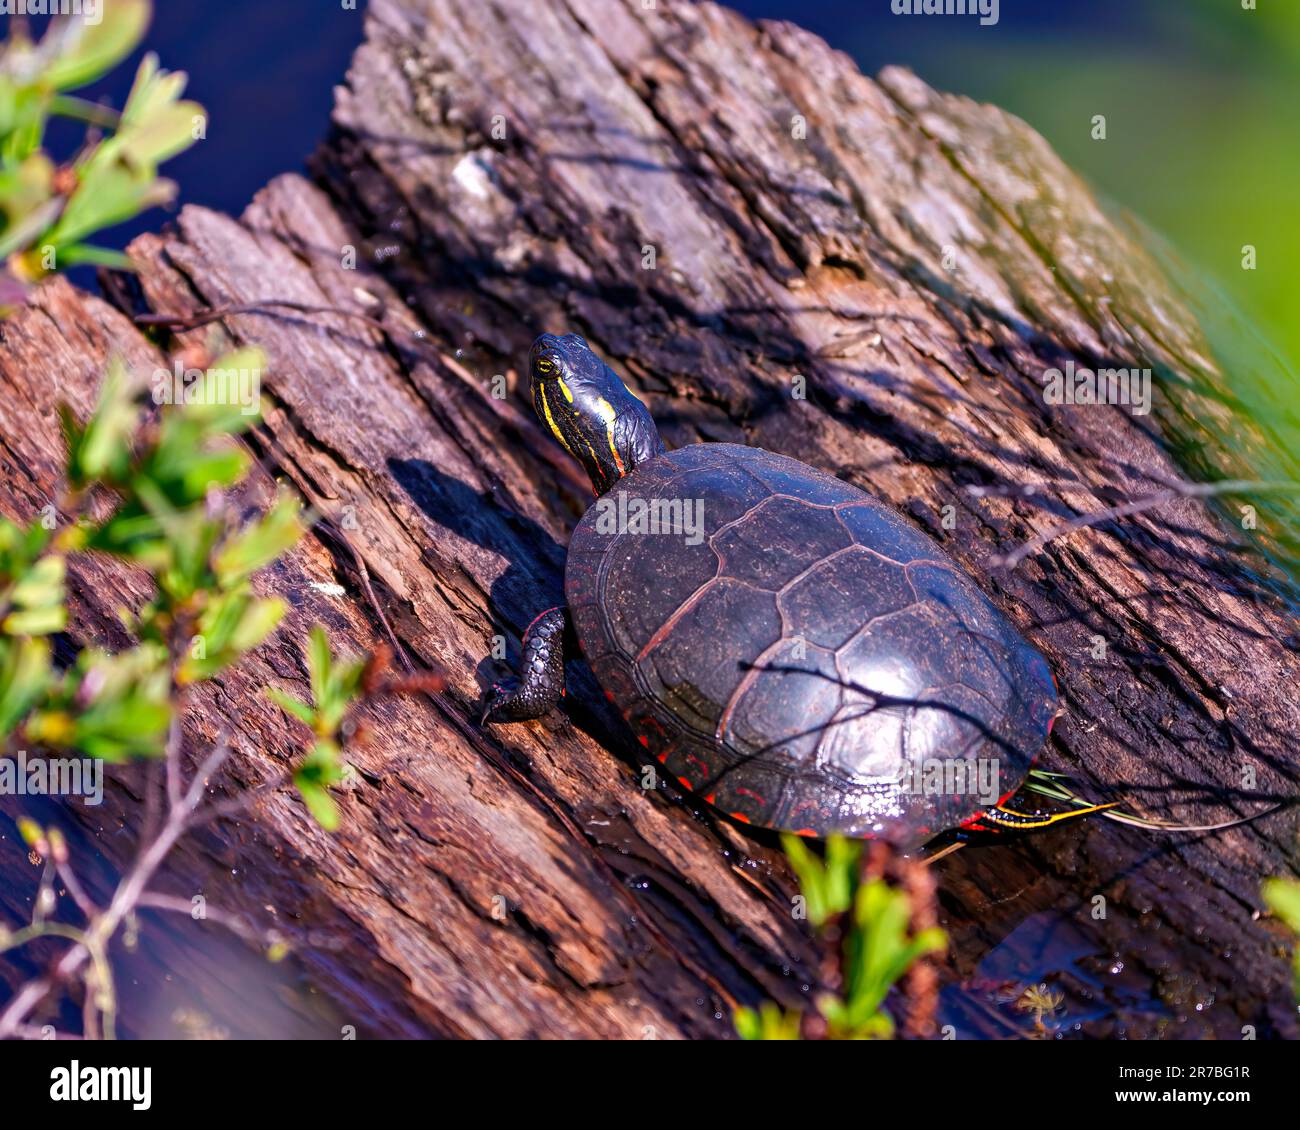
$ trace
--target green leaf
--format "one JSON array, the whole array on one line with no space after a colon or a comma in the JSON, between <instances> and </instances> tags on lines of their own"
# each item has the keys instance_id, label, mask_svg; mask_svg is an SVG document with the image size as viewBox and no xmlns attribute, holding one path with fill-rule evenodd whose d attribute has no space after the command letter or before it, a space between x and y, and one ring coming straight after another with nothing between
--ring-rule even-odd
<instances>
[{"instance_id":1,"label":"green leaf","mask_svg":"<svg viewBox=\"0 0 1300 1130\"><path fill-rule=\"evenodd\" d=\"M166 540L161 553L156 545L147 547L151 551L146 557L137 546L134 553L137 559L154 567L160 588L174 601L181 602L207 586L212 579L209 567L210 555L222 531L219 522L209 518L201 507L190 505L179 507L173 505L156 483L142 476L135 480L134 489L139 501L145 506Z\"/></svg>"},{"instance_id":2,"label":"green leaf","mask_svg":"<svg viewBox=\"0 0 1300 1130\"><path fill-rule=\"evenodd\" d=\"M150 208L169 204L175 197L176 187L172 181L156 177L153 169L138 169L110 162L121 152L119 148L108 149L112 142L105 142L91 162L79 172L79 182L63 210L56 225L45 235L45 241L60 249L80 243L95 232L129 219Z\"/></svg>"},{"instance_id":3,"label":"green leaf","mask_svg":"<svg viewBox=\"0 0 1300 1130\"><path fill-rule=\"evenodd\" d=\"M77 166L78 184L46 240L59 248L81 243L90 233L134 216L152 206L168 202L175 196L175 184L156 177L157 165L195 143L195 121L204 117L204 109L195 102L177 101L185 86L185 75L160 72L154 55L143 59L117 131L88 154Z\"/></svg>"},{"instance_id":4,"label":"green leaf","mask_svg":"<svg viewBox=\"0 0 1300 1130\"><path fill-rule=\"evenodd\" d=\"M115 763L138 757L162 756L172 715L170 670L166 648L147 642L115 655L88 648L79 655L75 666L49 696L47 702L29 718L24 731L29 741L57 748L71 749Z\"/></svg>"},{"instance_id":5,"label":"green leaf","mask_svg":"<svg viewBox=\"0 0 1300 1130\"><path fill-rule=\"evenodd\" d=\"M859 887L854 901L854 927L848 938L845 977L848 1025L854 1028L872 1023L890 988L922 957L946 945L945 935L938 929L927 930L913 938L908 937L912 903L908 896L878 878Z\"/></svg>"},{"instance_id":6,"label":"green leaf","mask_svg":"<svg viewBox=\"0 0 1300 1130\"><path fill-rule=\"evenodd\" d=\"M67 614L65 606L59 605L12 612L8 615L1 626L7 634L18 636L43 636L64 630L67 623Z\"/></svg>"},{"instance_id":7,"label":"green leaf","mask_svg":"<svg viewBox=\"0 0 1300 1130\"><path fill-rule=\"evenodd\" d=\"M40 187L42 198L29 203L26 196L36 188L16 185L0 197L7 216L7 224L0 238L0 258L7 258L16 253L44 242L41 237L58 218L64 205L63 197L51 196L52 186L48 184ZM27 158L25 165L49 159L39 153Z\"/></svg>"},{"instance_id":8,"label":"green leaf","mask_svg":"<svg viewBox=\"0 0 1300 1130\"><path fill-rule=\"evenodd\" d=\"M151 6L148 0L110 0L99 8L103 18L95 25L83 19L72 19L53 24L41 45L42 51L49 51L52 56L42 75L43 81L54 89L65 90L82 86L100 77L130 54L142 40L151 16Z\"/></svg>"},{"instance_id":9,"label":"green leaf","mask_svg":"<svg viewBox=\"0 0 1300 1130\"><path fill-rule=\"evenodd\" d=\"M225 585L243 580L259 569L280 557L297 543L305 529L298 500L287 493L282 494L270 511L258 522L251 524L225 543L214 562L215 571Z\"/></svg>"},{"instance_id":10,"label":"green leaf","mask_svg":"<svg viewBox=\"0 0 1300 1130\"><path fill-rule=\"evenodd\" d=\"M13 640L0 639L0 740L9 735L43 696L52 679L50 664L50 645L46 639L25 638Z\"/></svg>"},{"instance_id":11,"label":"green leaf","mask_svg":"<svg viewBox=\"0 0 1300 1130\"><path fill-rule=\"evenodd\" d=\"M201 381L195 382L196 387L187 390L187 417L209 435L233 435L243 433L260 418L259 394L262 374L266 367L266 355L258 348L242 348L223 355L206 370Z\"/></svg>"},{"instance_id":12,"label":"green leaf","mask_svg":"<svg viewBox=\"0 0 1300 1130\"><path fill-rule=\"evenodd\" d=\"M177 679L183 686L211 677L242 658L248 651L260 644L279 622L287 608L279 598L255 598L246 586L234 591L210 594L208 604L196 624L196 633L189 652L178 667Z\"/></svg>"},{"instance_id":13,"label":"green leaf","mask_svg":"<svg viewBox=\"0 0 1300 1130\"><path fill-rule=\"evenodd\" d=\"M177 470L177 481L175 485L180 487L180 501L188 502L202 500L211 489L226 488L243 479L251 465L251 457L243 450L229 444L216 450L207 452L192 452L190 456Z\"/></svg>"},{"instance_id":14,"label":"green leaf","mask_svg":"<svg viewBox=\"0 0 1300 1130\"><path fill-rule=\"evenodd\" d=\"M65 560L57 554L41 558L21 575L9 593L10 602L29 616L23 618L32 622L46 622L51 612L63 612L65 569ZM11 622L19 614L15 613L5 621L5 629L14 634L44 634L48 631L62 630L62 621L41 633L31 628L14 627Z\"/></svg>"},{"instance_id":15,"label":"green leaf","mask_svg":"<svg viewBox=\"0 0 1300 1130\"><path fill-rule=\"evenodd\" d=\"M58 254L60 265L64 268L76 265L96 265L124 271L135 271L139 268L135 261L125 254L116 250L83 243L79 243L60 248Z\"/></svg>"},{"instance_id":16,"label":"green leaf","mask_svg":"<svg viewBox=\"0 0 1300 1130\"><path fill-rule=\"evenodd\" d=\"M326 789L312 782L301 780L295 777L295 781L311 815L324 830L331 832L336 831L341 823L337 805Z\"/></svg>"},{"instance_id":17,"label":"green leaf","mask_svg":"<svg viewBox=\"0 0 1300 1130\"><path fill-rule=\"evenodd\" d=\"M839 835L831 835L826 842L826 877L827 899L832 914L844 913L852 906L862 848L858 842Z\"/></svg>"},{"instance_id":18,"label":"green leaf","mask_svg":"<svg viewBox=\"0 0 1300 1130\"><path fill-rule=\"evenodd\" d=\"M97 481L119 482L126 477L131 455L131 440L138 422L138 412L121 357L115 355L109 362L95 411L83 430L77 426L69 411L60 409L69 446L69 480L75 488Z\"/></svg>"},{"instance_id":19,"label":"green leaf","mask_svg":"<svg viewBox=\"0 0 1300 1130\"><path fill-rule=\"evenodd\" d=\"M331 655L327 637L323 628L315 624L309 632L308 665L313 702L318 710L327 704L331 666Z\"/></svg>"},{"instance_id":20,"label":"green leaf","mask_svg":"<svg viewBox=\"0 0 1300 1130\"><path fill-rule=\"evenodd\" d=\"M1300 881L1274 878L1265 880L1262 889L1263 897L1273 913L1290 927L1295 933L1300 933ZM1300 1002L1300 945L1296 945L1293 954L1293 994Z\"/></svg>"},{"instance_id":21,"label":"green leaf","mask_svg":"<svg viewBox=\"0 0 1300 1130\"><path fill-rule=\"evenodd\" d=\"M744 1040L780 1040L784 1041L800 1039L801 1016L796 1010L785 1011L772 1002L764 1002L758 1011L742 1007L735 1012L734 1021L738 1033Z\"/></svg>"},{"instance_id":22,"label":"green leaf","mask_svg":"<svg viewBox=\"0 0 1300 1130\"><path fill-rule=\"evenodd\" d=\"M362 659L340 661L336 659L332 669L327 690L326 702L319 709L319 722L323 732L333 734L338 728L357 694L361 678L366 668L366 661Z\"/></svg>"},{"instance_id":23,"label":"green leaf","mask_svg":"<svg viewBox=\"0 0 1300 1130\"><path fill-rule=\"evenodd\" d=\"M781 842L799 883L801 893L804 897L809 921L816 927L821 926L831 914L824 868L822 864L800 837L784 832L781 837Z\"/></svg>"},{"instance_id":24,"label":"green leaf","mask_svg":"<svg viewBox=\"0 0 1300 1130\"><path fill-rule=\"evenodd\" d=\"M791 834L782 834L781 841L807 903L808 918L814 927L821 927L834 916L848 910L852 903L855 875L861 848L856 843L841 836L832 836L827 840L825 862L817 857L802 838Z\"/></svg>"},{"instance_id":25,"label":"green leaf","mask_svg":"<svg viewBox=\"0 0 1300 1130\"><path fill-rule=\"evenodd\" d=\"M341 751L336 743L328 739L320 739L314 745L311 751L295 772L294 781L314 818L326 831L335 831L339 825L339 816L337 806L327 789L331 786L338 783L343 779Z\"/></svg>"},{"instance_id":26,"label":"green leaf","mask_svg":"<svg viewBox=\"0 0 1300 1130\"><path fill-rule=\"evenodd\" d=\"M1300 881L1273 878L1264 880L1262 890L1263 896L1271 911L1294 931L1300 934Z\"/></svg>"},{"instance_id":27,"label":"green leaf","mask_svg":"<svg viewBox=\"0 0 1300 1130\"><path fill-rule=\"evenodd\" d=\"M65 563L62 557L53 554L37 561L17 583L12 592L11 600L25 607L38 607L62 599L65 574Z\"/></svg>"},{"instance_id":28,"label":"green leaf","mask_svg":"<svg viewBox=\"0 0 1300 1130\"><path fill-rule=\"evenodd\" d=\"M241 654L250 650L262 642L278 625L287 609L285 602L278 598L264 598L250 602L239 622L231 639L231 648Z\"/></svg>"},{"instance_id":29,"label":"green leaf","mask_svg":"<svg viewBox=\"0 0 1300 1130\"><path fill-rule=\"evenodd\" d=\"M316 714L311 706L284 692L272 687L266 689L266 693L269 698L287 712L309 726L314 726L316 721Z\"/></svg>"}]
</instances>

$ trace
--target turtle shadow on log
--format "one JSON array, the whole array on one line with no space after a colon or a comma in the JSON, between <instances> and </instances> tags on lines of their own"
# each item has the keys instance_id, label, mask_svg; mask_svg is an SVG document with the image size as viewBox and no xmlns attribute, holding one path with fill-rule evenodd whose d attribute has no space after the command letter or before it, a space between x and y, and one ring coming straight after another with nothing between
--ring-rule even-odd
<instances>
[{"instance_id":1,"label":"turtle shadow on log","mask_svg":"<svg viewBox=\"0 0 1300 1130\"><path fill-rule=\"evenodd\" d=\"M491 587L485 627L500 632L509 640L510 654L503 661L486 654L475 672L481 693L502 677L514 673L519 654L518 637L539 612L564 602L563 580L566 549L542 525L513 509L490 492L480 492L422 459L388 459L388 470L415 505L436 525L489 551L499 553L509 564ZM565 678L573 691L564 701L568 719L603 745L620 752L631 749L634 742L618 714L604 707L594 677L571 638Z\"/></svg>"},{"instance_id":2,"label":"turtle shadow on log","mask_svg":"<svg viewBox=\"0 0 1300 1130\"><path fill-rule=\"evenodd\" d=\"M432 522L452 533L505 558L509 567L491 584L489 613L494 627L505 628L528 624L538 612L563 602L563 576L565 549L542 525L503 505L488 492L479 492L425 460L389 458L388 471L413 502ZM487 655L475 673L482 692L494 681L508 672L508 662ZM526 568L524 562L534 563L535 568Z\"/></svg>"}]
</instances>

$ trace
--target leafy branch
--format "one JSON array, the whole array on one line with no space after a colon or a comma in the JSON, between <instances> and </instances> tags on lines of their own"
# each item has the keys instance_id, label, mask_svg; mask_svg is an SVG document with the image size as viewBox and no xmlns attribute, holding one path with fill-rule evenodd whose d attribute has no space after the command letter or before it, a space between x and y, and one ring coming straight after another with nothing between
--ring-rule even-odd
<instances>
[{"instance_id":1,"label":"leafy branch","mask_svg":"<svg viewBox=\"0 0 1300 1130\"><path fill-rule=\"evenodd\" d=\"M65 495L28 526L0 518L0 750L66 751L113 764L141 759L149 765L144 830L137 853L105 906L96 904L80 880L61 832L23 819L20 833L44 866L30 923L17 929L0 928L0 952L50 938L72 942L48 973L21 986L0 1012L0 1037L31 1035L30 1014L60 987L79 982L83 993L83 1036L112 1036L116 1009L108 945L139 908L188 909L187 902L149 888L162 862L181 837L198 824L246 811L284 784L295 783L311 812L328 830L338 826L338 810L328 790L344 778L344 745L359 738L348 712L366 695L437 688L433 678L388 679L386 652L366 660L335 658L322 629L312 628L306 652L313 700L309 705L276 690L271 697L313 730L314 743L284 778L221 803L205 801L206 789L233 752L223 735L187 774L181 720L192 689L230 669L276 629L286 609L282 599L255 595L250 578L294 547L308 524L296 498L282 493L264 515L246 523L226 498L249 472L252 457L232 440L258 420L238 394L241 375L265 366L260 351L240 350L219 359L187 394L184 406L151 412L119 361L111 362L93 415L82 425L67 408L61 414L68 450ZM56 669L48 637L67 625L66 582L69 559L93 553L112 555L147 572L155 594L141 610L122 616L137 643L115 654L86 646L63 669ZM213 916L246 937L261 939L272 958L285 952L284 940L246 928L234 918ZM117 500L101 520L90 519L91 501L106 493ZM55 880L84 923L61 919ZM59 510L69 519L56 531Z\"/></svg>"},{"instance_id":2,"label":"leafy branch","mask_svg":"<svg viewBox=\"0 0 1300 1130\"><path fill-rule=\"evenodd\" d=\"M39 43L29 39L24 21L10 20L11 34L0 46L0 263L0 309L20 303L28 286L54 271L85 262L129 269L132 262L119 252L88 242L97 232L175 199L175 183L157 176L158 166L204 137L207 120L202 105L182 99L187 76L162 70L152 53L143 59L121 114L67 93L98 79L137 49L153 13L149 0L112 0L104 5L98 24L73 16L55 19ZM44 148L49 121L61 117L86 123L88 133L76 153L60 163Z\"/></svg>"},{"instance_id":3,"label":"leafy branch","mask_svg":"<svg viewBox=\"0 0 1300 1130\"><path fill-rule=\"evenodd\" d=\"M888 1039L895 1034L895 1022L884 1006L891 989L909 975L915 978L926 970L925 958L946 948L946 934L932 922L933 887L921 863L897 857L878 843L865 852L861 843L836 836L827 839L824 857L819 857L798 836L784 835L781 841L802 888L798 906L817 932L827 954L821 978L827 989L815 1000L816 1013L785 1010L771 1001L757 1009L739 1008L734 1019L740 1036L752 1040L797 1039ZM919 985L919 1014L932 1009L932 984ZM929 1017L917 1015L910 1027L919 1033L929 1026ZM887 873L891 865L897 873L892 882Z\"/></svg>"}]
</instances>

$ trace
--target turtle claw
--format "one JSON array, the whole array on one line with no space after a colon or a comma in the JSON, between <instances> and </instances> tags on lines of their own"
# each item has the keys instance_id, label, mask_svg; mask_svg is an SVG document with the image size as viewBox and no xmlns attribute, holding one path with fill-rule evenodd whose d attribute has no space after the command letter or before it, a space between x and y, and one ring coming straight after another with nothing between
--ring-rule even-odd
<instances>
[{"instance_id":1,"label":"turtle claw","mask_svg":"<svg viewBox=\"0 0 1300 1130\"><path fill-rule=\"evenodd\" d=\"M480 726L510 720L505 714L509 701L518 688L509 688L500 684L494 684L486 694L479 722Z\"/></svg>"}]
</instances>

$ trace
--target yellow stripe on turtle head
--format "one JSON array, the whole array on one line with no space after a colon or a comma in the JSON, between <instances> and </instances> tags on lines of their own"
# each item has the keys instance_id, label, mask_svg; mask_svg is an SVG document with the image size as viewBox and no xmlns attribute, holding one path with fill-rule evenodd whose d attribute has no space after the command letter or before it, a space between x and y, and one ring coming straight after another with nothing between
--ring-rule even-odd
<instances>
[{"instance_id":1,"label":"yellow stripe on turtle head","mask_svg":"<svg viewBox=\"0 0 1300 1130\"><path fill-rule=\"evenodd\" d=\"M577 457L554 417L547 396L548 384L542 382L539 386L540 397L547 424L550 429L557 439L569 454L575 458Z\"/></svg>"},{"instance_id":2,"label":"yellow stripe on turtle head","mask_svg":"<svg viewBox=\"0 0 1300 1130\"><path fill-rule=\"evenodd\" d=\"M611 404L605 398L598 398L597 407L604 422L609 447L620 475L625 473L624 465L615 443L615 436L614 425L617 417L617 413Z\"/></svg>"}]
</instances>

